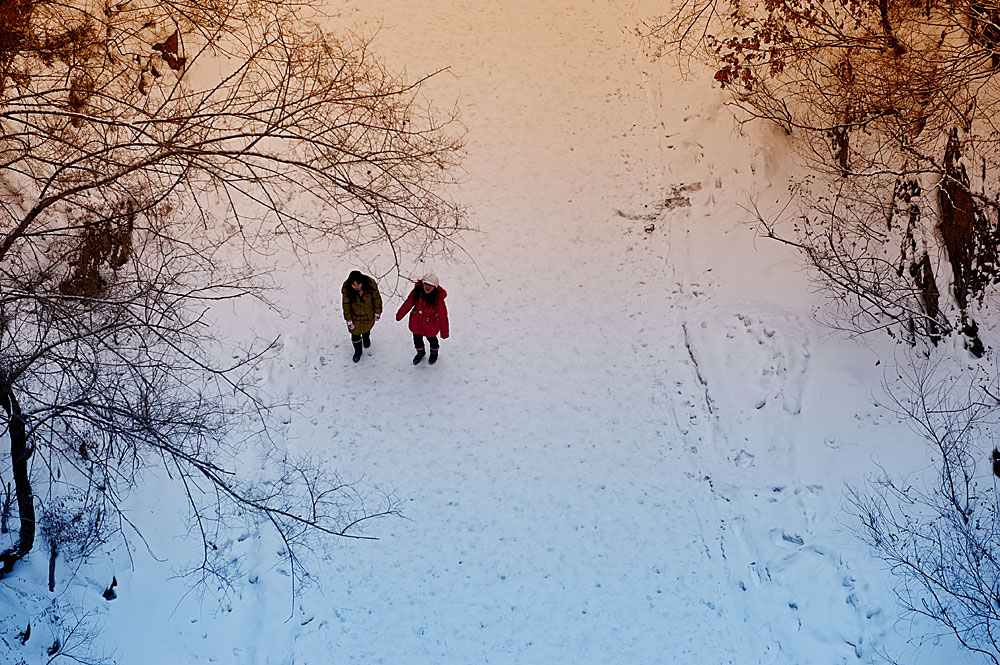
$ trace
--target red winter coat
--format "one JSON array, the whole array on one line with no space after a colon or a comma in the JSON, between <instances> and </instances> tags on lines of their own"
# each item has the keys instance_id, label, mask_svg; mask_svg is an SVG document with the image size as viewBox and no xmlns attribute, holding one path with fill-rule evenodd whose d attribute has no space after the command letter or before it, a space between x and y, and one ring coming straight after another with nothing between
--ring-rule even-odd
<instances>
[{"instance_id":1,"label":"red winter coat","mask_svg":"<svg viewBox=\"0 0 1000 665\"><path fill-rule=\"evenodd\" d=\"M409 311L410 315L408 323L409 329L412 333L428 337L440 336L446 340L449 336L449 326L447 310L445 303L446 292L441 286L437 287L437 298L433 306L420 299L415 300L415 295L418 291L423 295L423 283L418 281L413 289L396 314L396 321L401 320Z\"/></svg>"}]
</instances>

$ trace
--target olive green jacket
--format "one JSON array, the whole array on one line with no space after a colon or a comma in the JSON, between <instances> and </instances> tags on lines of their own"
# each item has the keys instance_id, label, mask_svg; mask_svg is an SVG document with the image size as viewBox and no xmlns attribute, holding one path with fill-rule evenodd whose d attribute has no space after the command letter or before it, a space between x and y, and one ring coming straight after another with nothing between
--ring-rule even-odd
<instances>
[{"instance_id":1,"label":"olive green jacket","mask_svg":"<svg viewBox=\"0 0 1000 665\"><path fill-rule=\"evenodd\" d=\"M344 321L353 321L354 327L350 332L356 335L361 335L371 331L376 321L376 316L380 316L382 312L382 299L376 283L372 278L365 276L367 288L360 294L354 291L350 284L346 280L342 287Z\"/></svg>"}]
</instances>

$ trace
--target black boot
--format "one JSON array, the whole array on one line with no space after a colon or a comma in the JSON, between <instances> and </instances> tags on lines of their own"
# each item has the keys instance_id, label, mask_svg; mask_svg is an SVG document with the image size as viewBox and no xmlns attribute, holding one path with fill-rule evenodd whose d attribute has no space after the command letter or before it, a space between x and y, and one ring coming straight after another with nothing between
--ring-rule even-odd
<instances>
[{"instance_id":1,"label":"black boot","mask_svg":"<svg viewBox=\"0 0 1000 665\"><path fill-rule=\"evenodd\" d=\"M353 342L354 354L352 359L355 363L359 362L362 356L362 342L358 341L359 342Z\"/></svg>"},{"instance_id":2,"label":"black boot","mask_svg":"<svg viewBox=\"0 0 1000 665\"><path fill-rule=\"evenodd\" d=\"M363 346L364 348L368 348L371 346L370 333L364 333L362 336Z\"/></svg>"},{"instance_id":3,"label":"black boot","mask_svg":"<svg viewBox=\"0 0 1000 665\"><path fill-rule=\"evenodd\" d=\"M422 349L418 349L413 359L412 364L416 365L420 363L425 355L425 351Z\"/></svg>"},{"instance_id":4,"label":"black boot","mask_svg":"<svg viewBox=\"0 0 1000 665\"><path fill-rule=\"evenodd\" d=\"M428 361L429 364L432 365L436 363L438 359L438 349L431 349Z\"/></svg>"}]
</instances>

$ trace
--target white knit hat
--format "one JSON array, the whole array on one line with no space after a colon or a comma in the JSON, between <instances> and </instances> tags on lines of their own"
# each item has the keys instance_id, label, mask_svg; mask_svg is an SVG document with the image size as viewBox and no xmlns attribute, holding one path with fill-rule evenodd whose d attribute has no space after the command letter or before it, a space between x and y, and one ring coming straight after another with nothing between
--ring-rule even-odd
<instances>
[{"instance_id":1,"label":"white knit hat","mask_svg":"<svg viewBox=\"0 0 1000 665\"><path fill-rule=\"evenodd\" d=\"M437 275L432 272L428 272L422 277L420 281L425 284L429 284L435 287L439 287L440 283Z\"/></svg>"}]
</instances>

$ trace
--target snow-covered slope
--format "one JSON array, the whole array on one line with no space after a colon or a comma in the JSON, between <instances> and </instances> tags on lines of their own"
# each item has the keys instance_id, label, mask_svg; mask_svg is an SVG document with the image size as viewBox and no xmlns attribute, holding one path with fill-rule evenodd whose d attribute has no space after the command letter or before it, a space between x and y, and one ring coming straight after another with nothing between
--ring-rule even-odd
<instances>
[{"instance_id":1,"label":"snow-covered slope","mask_svg":"<svg viewBox=\"0 0 1000 665\"><path fill-rule=\"evenodd\" d=\"M165 564L138 550L133 573L119 560L90 568L62 593L96 607L124 663L415 664L464 663L770 663L791 665L877 662L882 651L910 663L963 662L950 645L909 643L934 627L900 622L884 573L852 537L843 486L910 446L908 432L872 403L883 370L875 364L894 349L840 338L813 321L818 300L796 258L785 247L754 237L748 205L779 206L791 165L781 134L761 125L738 130L709 81L680 81L670 62L650 62L629 30L657 8L653 2L380 1L344 2L333 22L367 31L382 22L377 44L388 61L417 75L449 66L428 88L438 101L457 100L469 132L468 180L458 193L477 228L455 260L404 258L403 273L414 278L433 268L448 291L452 333L436 366L412 367L409 333L391 318L405 285L383 282L387 314L374 330L372 351L355 366L340 312L339 286L351 268L386 269L385 257L367 256L368 266L334 258L287 277L284 318L260 311L251 326L260 336L281 335L282 347L265 380L273 392L308 399L307 407L285 419L281 438L291 448L324 453L348 477L366 477L401 497L405 519L385 519L369 531L378 541L340 543L322 555L315 586L296 602L288 598L288 571L271 565L275 546L244 533L221 545L248 559L248 585L218 611L166 578L184 559L183 528L165 500L138 496L145 524L163 524L151 548ZM95 600L113 569L122 587L113 604Z\"/></svg>"}]
</instances>

